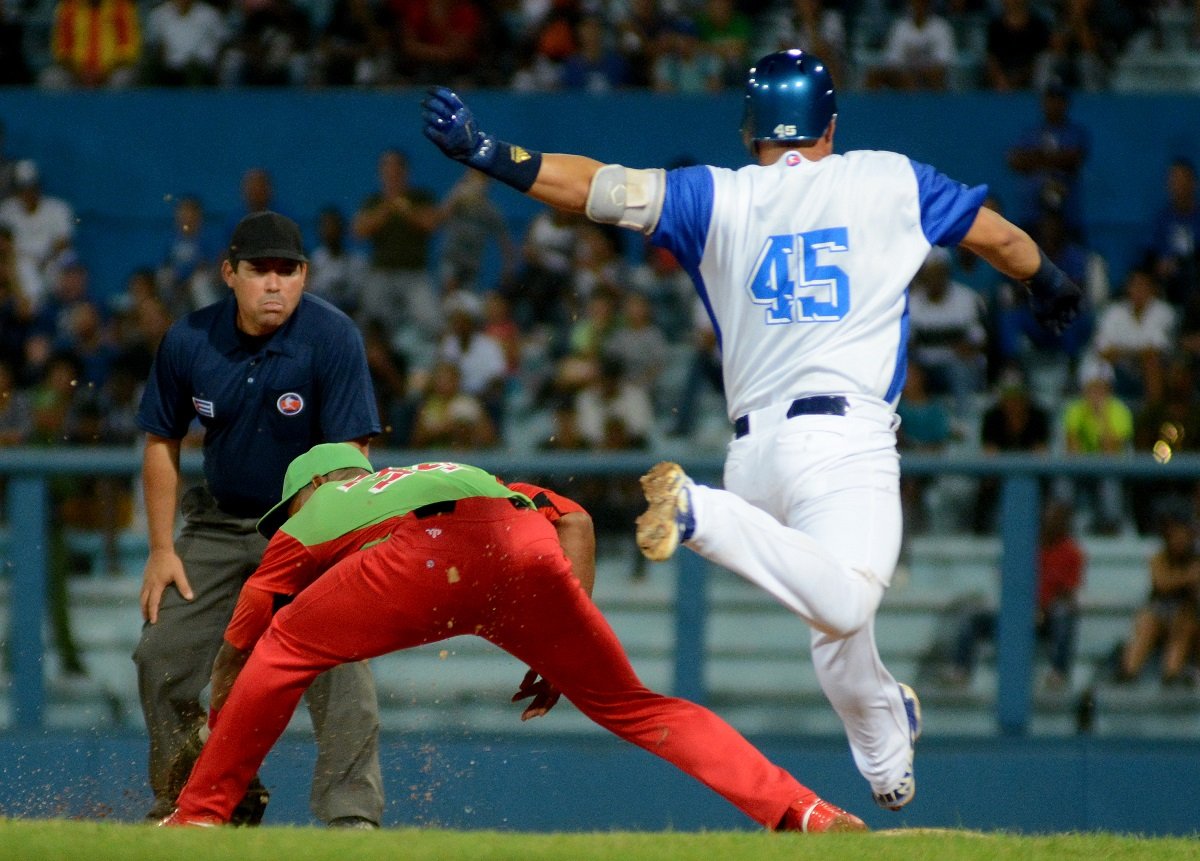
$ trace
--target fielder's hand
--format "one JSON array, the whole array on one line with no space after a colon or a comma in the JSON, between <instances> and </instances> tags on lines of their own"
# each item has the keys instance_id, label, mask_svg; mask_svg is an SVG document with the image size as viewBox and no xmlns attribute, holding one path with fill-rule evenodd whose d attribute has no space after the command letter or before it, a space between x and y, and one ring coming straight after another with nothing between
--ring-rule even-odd
<instances>
[{"instance_id":1,"label":"fielder's hand","mask_svg":"<svg viewBox=\"0 0 1200 861\"><path fill-rule=\"evenodd\" d=\"M487 167L495 157L495 139L480 130L471 111L456 93L446 87L431 87L422 102L423 134L450 158L480 169Z\"/></svg>"},{"instance_id":2,"label":"fielder's hand","mask_svg":"<svg viewBox=\"0 0 1200 861\"><path fill-rule=\"evenodd\" d=\"M510 700L515 703L528 698L532 698L531 703L526 707L521 716L522 721L542 716L552 709L562 695L553 685L543 678L539 678L538 671L530 669L525 675L518 690Z\"/></svg>"}]
</instances>

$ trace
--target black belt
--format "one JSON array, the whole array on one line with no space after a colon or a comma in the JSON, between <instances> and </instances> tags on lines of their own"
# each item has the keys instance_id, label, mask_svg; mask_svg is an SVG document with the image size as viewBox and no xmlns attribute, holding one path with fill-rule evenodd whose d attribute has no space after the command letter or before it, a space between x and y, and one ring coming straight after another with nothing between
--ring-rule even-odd
<instances>
[{"instance_id":1,"label":"black belt","mask_svg":"<svg viewBox=\"0 0 1200 861\"><path fill-rule=\"evenodd\" d=\"M803 415L826 415L845 416L850 404L845 396L820 395L801 398L794 400L790 405L786 415L788 419ZM734 423L735 438L742 438L750 433L750 415L744 415L737 418Z\"/></svg>"},{"instance_id":2,"label":"black belt","mask_svg":"<svg viewBox=\"0 0 1200 861\"><path fill-rule=\"evenodd\" d=\"M411 513L418 519L422 519L437 515L453 513L456 509L458 500L452 499L434 502L413 509ZM514 508L531 510L527 504L517 497L500 497L509 501Z\"/></svg>"}]
</instances>

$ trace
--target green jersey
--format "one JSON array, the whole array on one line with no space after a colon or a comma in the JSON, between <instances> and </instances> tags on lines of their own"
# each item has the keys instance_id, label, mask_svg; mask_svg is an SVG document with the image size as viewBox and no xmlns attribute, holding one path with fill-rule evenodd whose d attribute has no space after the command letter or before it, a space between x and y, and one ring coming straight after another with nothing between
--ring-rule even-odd
<instances>
[{"instance_id":1,"label":"green jersey","mask_svg":"<svg viewBox=\"0 0 1200 861\"><path fill-rule=\"evenodd\" d=\"M389 467L371 474L341 482L330 482L318 488L300 510L283 524L280 530L308 547L328 542L385 520L406 514L430 504L473 497L512 498L529 507L535 507L528 497L507 487L493 475L474 466L445 462L434 462L402 467Z\"/></svg>"}]
</instances>

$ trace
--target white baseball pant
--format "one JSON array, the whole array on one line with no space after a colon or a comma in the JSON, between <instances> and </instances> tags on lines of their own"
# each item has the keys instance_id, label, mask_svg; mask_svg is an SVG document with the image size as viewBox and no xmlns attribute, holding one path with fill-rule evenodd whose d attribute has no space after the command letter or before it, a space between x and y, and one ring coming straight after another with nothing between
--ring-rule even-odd
<instances>
[{"instance_id":1,"label":"white baseball pant","mask_svg":"<svg viewBox=\"0 0 1200 861\"><path fill-rule=\"evenodd\" d=\"M803 415L787 419L788 401L750 413L750 433L729 443L724 476L726 491L696 484L691 492L696 528L686 546L763 588L811 625L812 660L822 689L842 720L857 767L876 793L892 791L908 769L911 753L908 721L898 685L882 662L874 640L874 617L898 559L902 529L894 413L884 403L851 398L847 415Z\"/></svg>"}]
</instances>

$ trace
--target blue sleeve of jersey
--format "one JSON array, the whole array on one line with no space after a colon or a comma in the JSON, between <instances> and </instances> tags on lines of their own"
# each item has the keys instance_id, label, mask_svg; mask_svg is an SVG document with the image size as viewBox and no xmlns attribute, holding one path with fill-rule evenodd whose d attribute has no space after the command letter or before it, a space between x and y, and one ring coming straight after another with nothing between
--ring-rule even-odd
<instances>
[{"instance_id":1,"label":"blue sleeve of jersey","mask_svg":"<svg viewBox=\"0 0 1200 861\"><path fill-rule=\"evenodd\" d=\"M344 441L369 437L380 433L381 429L372 382L368 368L362 336L349 320L345 320L338 336L323 344L316 364L317 376L316 383L320 396L321 411L320 418L322 436L329 441Z\"/></svg>"},{"instance_id":2,"label":"blue sleeve of jersey","mask_svg":"<svg viewBox=\"0 0 1200 861\"><path fill-rule=\"evenodd\" d=\"M663 209L651 239L654 244L671 251L684 269L692 273L698 268L705 247L713 210L714 188L712 173L706 166L691 166L668 171Z\"/></svg>"},{"instance_id":3,"label":"blue sleeve of jersey","mask_svg":"<svg viewBox=\"0 0 1200 861\"><path fill-rule=\"evenodd\" d=\"M139 404L137 423L143 431L168 439L183 439L196 415L186 374L182 370L191 364L181 327L173 327L162 340L155 358Z\"/></svg>"},{"instance_id":4,"label":"blue sleeve of jersey","mask_svg":"<svg viewBox=\"0 0 1200 861\"><path fill-rule=\"evenodd\" d=\"M987 185L970 187L949 178L930 166L910 160L917 180L922 229L925 236L932 245L951 246L959 244L970 228L988 192Z\"/></svg>"}]
</instances>

